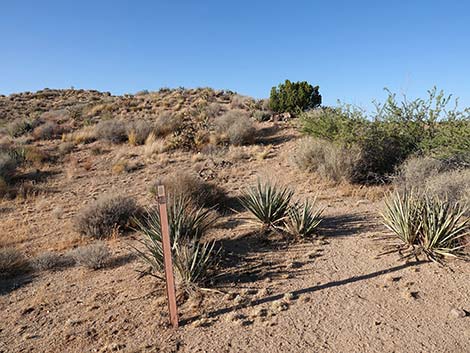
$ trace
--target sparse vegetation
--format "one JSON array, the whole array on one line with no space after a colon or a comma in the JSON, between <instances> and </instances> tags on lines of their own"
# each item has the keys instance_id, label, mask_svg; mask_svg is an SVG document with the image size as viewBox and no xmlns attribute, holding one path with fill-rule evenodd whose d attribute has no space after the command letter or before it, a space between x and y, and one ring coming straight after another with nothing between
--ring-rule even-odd
<instances>
[{"instance_id":1,"label":"sparse vegetation","mask_svg":"<svg viewBox=\"0 0 470 353\"><path fill-rule=\"evenodd\" d=\"M182 126L182 122L181 117L178 116L169 112L163 112L158 115L154 127L154 132L157 137L164 137L175 132Z\"/></svg>"},{"instance_id":2,"label":"sparse vegetation","mask_svg":"<svg viewBox=\"0 0 470 353\"><path fill-rule=\"evenodd\" d=\"M125 229L128 225L131 217L135 216L138 211L136 203L132 198L114 194L103 196L82 209L77 215L75 219L76 228L80 234L91 237L98 238L103 238L111 235L119 229Z\"/></svg>"},{"instance_id":3,"label":"sparse vegetation","mask_svg":"<svg viewBox=\"0 0 470 353\"><path fill-rule=\"evenodd\" d=\"M14 248L2 247L0 250L0 278L4 277L8 277L12 276L26 272L29 268L29 263L25 256L18 250Z\"/></svg>"},{"instance_id":4,"label":"sparse vegetation","mask_svg":"<svg viewBox=\"0 0 470 353\"><path fill-rule=\"evenodd\" d=\"M66 256L55 253L57 252L46 251L35 257L32 261L32 268L37 271L41 271L52 270L57 269L66 265L69 260L68 260Z\"/></svg>"},{"instance_id":5,"label":"sparse vegetation","mask_svg":"<svg viewBox=\"0 0 470 353\"><path fill-rule=\"evenodd\" d=\"M139 120L128 125L127 129L127 133L129 144L133 146L140 145L144 144L149 135L151 134L153 129L152 125L148 122L144 120Z\"/></svg>"},{"instance_id":6,"label":"sparse vegetation","mask_svg":"<svg viewBox=\"0 0 470 353\"><path fill-rule=\"evenodd\" d=\"M85 267L89 269L96 270L106 267L109 263L111 257L111 253L109 249L104 242L99 242L77 248L71 251L71 256L79 266Z\"/></svg>"}]
</instances>

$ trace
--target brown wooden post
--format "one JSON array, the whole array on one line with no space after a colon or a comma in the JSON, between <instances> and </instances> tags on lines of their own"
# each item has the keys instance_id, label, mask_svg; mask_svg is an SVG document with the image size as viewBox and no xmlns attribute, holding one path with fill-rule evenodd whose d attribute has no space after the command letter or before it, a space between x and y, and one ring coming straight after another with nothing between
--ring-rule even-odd
<instances>
[{"instance_id":1,"label":"brown wooden post","mask_svg":"<svg viewBox=\"0 0 470 353\"><path fill-rule=\"evenodd\" d=\"M166 200L165 189L163 185L158 185L158 199L161 225L162 239L164 262L166 285L170 318L170 322L174 328L178 328L178 318L176 298L174 276L173 271L170 239L169 232L168 217Z\"/></svg>"}]
</instances>

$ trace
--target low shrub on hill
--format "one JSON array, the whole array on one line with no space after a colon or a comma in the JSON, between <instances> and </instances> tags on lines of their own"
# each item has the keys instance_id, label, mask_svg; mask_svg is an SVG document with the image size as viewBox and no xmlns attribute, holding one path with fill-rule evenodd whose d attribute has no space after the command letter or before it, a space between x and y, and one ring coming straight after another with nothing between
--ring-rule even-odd
<instances>
[{"instance_id":1,"label":"low shrub on hill","mask_svg":"<svg viewBox=\"0 0 470 353\"><path fill-rule=\"evenodd\" d=\"M319 86L313 86L306 81L298 82L292 82L288 80L276 87L272 87L270 95L269 106L272 111L280 113L287 112L294 113L308 109L312 109L321 105L322 98L319 92Z\"/></svg>"},{"instance_id":2,"label":"low shrub on hill","mask_svg":"<svg viewBox=\"0 0 470 353\"><path fill-rule=\"evenodd\" d=\"M233 110L227 112L215 120L216 131L223 140L227 140L231 145L244 145L253 143L255 139L256 131L253 125L253 123L247 115L245 111L239 110Z\"/></svg>"},{"instance_id":3,"label":"low shrub on hill","mask_svg":"<svg viewBox=\"0 0 470 353\"><path fill-rule=\"evenodd\" d=\"M110 194L102 197L88 205L79 212L75 219L75 224L79 233L86 236L97 238L103 238L112 235L116 230L126 228L129 224L130 219L139 211L136 203L132 198L119 195Z\"/></svg>"}]
</instances>

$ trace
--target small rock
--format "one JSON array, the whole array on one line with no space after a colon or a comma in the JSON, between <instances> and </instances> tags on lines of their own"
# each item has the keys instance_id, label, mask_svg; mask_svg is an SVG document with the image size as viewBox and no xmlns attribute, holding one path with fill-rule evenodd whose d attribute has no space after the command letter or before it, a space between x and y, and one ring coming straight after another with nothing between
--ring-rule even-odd
<instances>
[{"instance_id":1,"label":"small rock","mask_svg":"<svg viewBox=\"0 0 470 353\"><path fill-rule=\"evenodd\" d=\"M450 312L451 316L455 318L462 318L467 316L467 312L465 310L458 308L453 308Z\"/></svg>"}]
</instances>

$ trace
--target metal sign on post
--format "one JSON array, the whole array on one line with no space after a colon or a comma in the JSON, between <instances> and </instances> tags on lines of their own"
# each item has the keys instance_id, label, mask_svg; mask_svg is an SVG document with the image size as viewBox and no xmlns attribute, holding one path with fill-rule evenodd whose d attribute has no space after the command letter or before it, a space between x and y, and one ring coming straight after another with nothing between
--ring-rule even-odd
<instances>
[{"instance_id":1,"label":"metal sign on post","mask_svg":"<svg viewBox=\"0 0 470 353\"><path fill-rule=\"evenodd\" d=\"M169 232L168 217L166 199L165 189L163 185L158 185L158 200L160 216L162 239L166 285L170 318L170 322L174 328L178 328L178 318L176 298L174 278L171 251L171 246Z\"/></svg>"}]
</instances>

